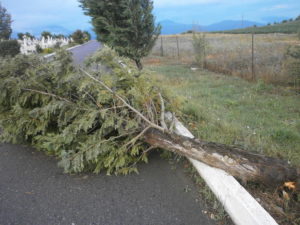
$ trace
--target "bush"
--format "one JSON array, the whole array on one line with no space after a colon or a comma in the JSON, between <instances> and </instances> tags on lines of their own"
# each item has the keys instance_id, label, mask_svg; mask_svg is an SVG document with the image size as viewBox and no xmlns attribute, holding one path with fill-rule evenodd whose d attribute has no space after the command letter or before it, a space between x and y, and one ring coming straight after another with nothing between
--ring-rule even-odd
<instances>
[{"instance_id":1,"label":"bush","mask_svg":"<svg viewBox=\"0 0 300 225\"><path fill-rule=\"evenodd\" d=\"M83 44L85 40L86 34L84 34L84 32L80 30L76 30L72 35L72 38L75 43L79 44Z\"/></svg>"},{"instance_id":2,"label":"bush","mask_svg":"<svg viewBox=\"0 0 300 225\"><path fill-rule=\"evenodd\" d=\"M17 40L7 40L0 42L0 56L4 57L7 56L11 56L13 57L20 53L20 45Z\"/></svg>"},{"instance_id":3,"label":"bush","mask_svg":"<svg viewBox=\"0 0 300 225\"><path fill-rule=\"evenodd\" d=\"M55 46L54 44L54 49L60 49L61 48L61 44L63 43L60 42L56 42Z\"/></svg>"},{"instance_id":4,"label":"bush","mask_svg":"<svg viewBox=\"0 0 300 225\"><path fill-rule=\"evenodd\" d=\"M297 86L300 80L300 46L290 46L287 50L285 57L284 67L285 69L289 74L291 76L294 78L294 82L295 86Z\"/></svg>"},{"instance_id":5,"label":"bush","mask_svg":"<svg viewBox=\"0 0 300 225\"><path fill-rule=\"evenodd\" d=\"M38 44L36 46L36 52L38 53L42 53L43 51L42 47Z\"/></svg>"},{"instance_id":6,"label":"bush","mask_svg":"<svg viewBox=\"0 0 300 225\"><path fill-rule=\"evenodd\" d=\"M44 50L43 48L43 53L46 54L50 54L54 52L53 48L45 48Z\"/></svg>"},{"instance_id":7,"label":"bush","mask_svg":"<svg viewBox=\"0 0 300 225\"><path fill-rule=\"evenodd\" d=\"M208 41L207 43L206 37L204 33L193 33L193 42L192 42L194 50L196 63L202 68L206 67L205 66L205 63L208 46Z\"/></svg>"}]
</instances>

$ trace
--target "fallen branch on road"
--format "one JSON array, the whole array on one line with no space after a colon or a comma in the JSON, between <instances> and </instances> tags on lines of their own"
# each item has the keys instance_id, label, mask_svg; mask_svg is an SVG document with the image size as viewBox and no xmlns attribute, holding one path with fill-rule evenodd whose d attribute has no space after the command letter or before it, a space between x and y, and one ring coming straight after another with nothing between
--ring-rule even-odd
<instances>
[{"instance_id":1,"label":"fallen branch on road","mask_svg":"<svg viewBox=\"0 0 300 225\"><path fill-rule=\"evenodd\" d=\"M48 64L41 62L34 67L28 67L18 76L11 76L6 73L0 74L0 87L2 91L0 98L0 122L4 129L2 140L9 142L21 141L34 146L48 153L58 156L61 160L60 165L68 172L80 172L87 170L98 172L105 170L109 173L118 173L127 174L137 170L135 166L140 161L148 162L144 149L161 148L200 161L206 164L223 170L245 182L253 181L276 187L288 182L296 183L299 179L299 170L282 160L246 151L239 148L211 142L183 137L173 133L175 118L180 112L171 97L152 83L150 79L143 76L136 77L133 68L124 68L113 51L104 50L94 59L96 63L103 62L109 62L110 72L104 71L88 72L83 70L77 71L67 64L68 59L56 57L59 62L54 61ZM168 120L166 118L168 110L173 112ZM10 65L18 64L18 59ZM49 69L39 70L39 68L49 67ZM60 57L66 57L65 53Z\"/></svg>"}]
</instances>

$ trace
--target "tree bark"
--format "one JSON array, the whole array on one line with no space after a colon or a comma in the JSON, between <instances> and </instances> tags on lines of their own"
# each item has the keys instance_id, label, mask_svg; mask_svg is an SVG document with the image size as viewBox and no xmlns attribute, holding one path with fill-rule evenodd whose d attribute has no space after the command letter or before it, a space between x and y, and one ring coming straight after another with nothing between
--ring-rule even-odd
<instances>
[{"instance_id":1,"label":"tree bark","mask_svg":"<svg viewBox=\"0 0 300 225\"><path fill-rule=\"evenodd\" d=\"M139 71L141 71L143 68L143 64L142 66L141 60L137 59L138 60L135 60L136 65Z\"/></svg>"},{"instance_id":2,"label":"tree bark","mask_svg":"<svg viewBox=\"0 0 300 225\"><path fill-rule=\"evenodd\" d=\"M299 170L291 166L286 162L282 160L239 149L239 148L211 142L207 142L196 139L192 139L174 134L168 134L154 128L150 128L144 135L144 141L153 146L165 149L170 151L202 162L213 167L219 168L224 170L233 176L243 181L243 182L252 181L262 183L268 186L277 187L284 184L286 182L299 182L300 172Z\"/></svg>"}]
</instances>

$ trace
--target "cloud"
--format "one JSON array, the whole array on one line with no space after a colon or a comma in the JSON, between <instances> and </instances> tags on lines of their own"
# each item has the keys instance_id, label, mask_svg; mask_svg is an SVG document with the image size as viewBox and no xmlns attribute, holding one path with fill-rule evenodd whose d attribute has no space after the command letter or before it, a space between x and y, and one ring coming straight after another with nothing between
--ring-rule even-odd
<instances>
[{"instance_id":1,"label":"cloud","mask_svg":"<svg viewBox=\"0 0 300 225\"><path fill-rule=\"evenodd\" d=\"M279 5L274 5L270 7L266 8L263 8L262 11L276 11L280 10L287 9L291 8L291 6L287 4L277 4Z\"/></svg>"},{"instance_id":2,"label":"cloud","mask_svg":"<svg viewBox=\"0 0 300 225\"><path fill-rule=\"evenodd\" d=\"M173 6L188 5L205 4L218 3L223 1L221 0L187 0L183 1L165 0L154 0L154 5L158 7Z\"/></svg>"},{"instance_id":3,"label":"cloud","mask_svg":"<svg viewBox=\"0 0 300 225\"><path fill-rule=\"evenodd\" d=\"M79 6L78 0L53 0L49 1L37 0L31 0L29 5L27 0L0 0L2 4L9 12L12 16L13 20L13 29L18 31L22 31L33 28L50 25L58 25L72 29L90 27L89 23L88 25L89 18L83 14L83 10Z\"/></svg>"},{"instance_id":4,"label":"cloud","mask_svg":"<svg viewBox=\"0 0 300 225\"><path fill-rule=\"evenodd\" d=\"M215 3L222 4L233 4L237 2L236 0L176 0L154 0L154 6L157 7L174 7L179 6L196 5L200 5L217 4ZM239 3L252 3L257 2L260 0L243 0Z\"/></svg>"},{"instance_id":5,"label":"cloud","mask_svg":"<svg viewBox=\"0 0 300 225\"><path fill-rule=\"evenodd\" d=\"M242 0L238 1L234 0L154 0L154 14L158 21L170 19L180 23L193 23L198 20L200 24L208 24L224 20L241 19L242 15L249 20L256 21L263 16L286 16L293 17L299 15L300 6L297 0ZM70 30L78 29L85 29L91 26L89 17L84 15L82 10L79 6L79 0L0 0L2 4L12 15L14 21L13 25L13 29L19 31L24 31L39 27L53 25L58 25L66 28Z\"/></svg>"}]
</instances>

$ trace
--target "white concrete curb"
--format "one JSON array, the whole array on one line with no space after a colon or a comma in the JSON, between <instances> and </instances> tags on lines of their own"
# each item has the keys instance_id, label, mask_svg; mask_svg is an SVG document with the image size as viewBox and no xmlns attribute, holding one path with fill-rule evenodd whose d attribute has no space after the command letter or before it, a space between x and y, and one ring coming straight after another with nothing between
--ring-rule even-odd
<instances>
[{"instance_id":1,"label":"white concrete curb","mask_svg":"<svg viewBox=\"0 0 300 225\"><path fill-rule=\"evenodd\" d=\"M223 205L225 209L233 221L237 225L278 225L277 223L263 207L244 189L234 177L228 174L224 171L216 168L214 168L195 160L189 158L189 159L200 175L205 181L210 188L219 200ZM184 136L194 138L192 134L182 123L177 120L175 124L175 133Z\"/></svg>"}]
</instances>

